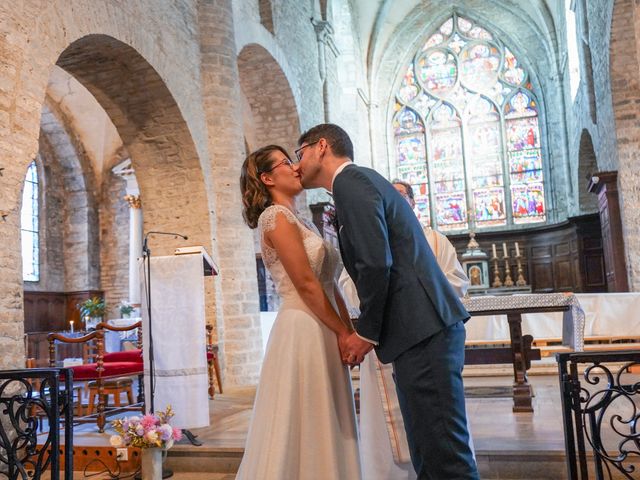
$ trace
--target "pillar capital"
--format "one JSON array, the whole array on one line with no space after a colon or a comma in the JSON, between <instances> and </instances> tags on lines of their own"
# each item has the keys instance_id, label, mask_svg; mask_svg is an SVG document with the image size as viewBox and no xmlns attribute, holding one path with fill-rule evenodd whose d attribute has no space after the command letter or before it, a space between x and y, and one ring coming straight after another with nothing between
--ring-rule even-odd
<instances>
[{"instance_id":1,"label":"pillar capital","mask_svg":"<svg viewBox=\"0 0 640 480\"><path fill-rule=\"evenodd\" d=\"M127 201L128 204L130 208L135 209L140 209L141 207L141 200L139 195L136 195L128 194L123 197L125 201Z\"/></svg>"}]
</instances>

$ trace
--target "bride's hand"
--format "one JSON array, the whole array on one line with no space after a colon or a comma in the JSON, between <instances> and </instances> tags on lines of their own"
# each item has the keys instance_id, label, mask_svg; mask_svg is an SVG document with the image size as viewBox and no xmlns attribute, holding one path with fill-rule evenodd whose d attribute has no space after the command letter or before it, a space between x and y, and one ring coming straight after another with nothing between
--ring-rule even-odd
<instances>
[{"instance_id":1,"label":"bride's hand","mask_svg":"<svg viewBox=\"0 0 640 480\"><path fill-rule=\"evenodd\" d=\"M338 340L338 344L341 356L343 359L346 353L346 346L351 333L349 330L344 330L344 331L337 335Z\"/></svg>"}]
</instances>

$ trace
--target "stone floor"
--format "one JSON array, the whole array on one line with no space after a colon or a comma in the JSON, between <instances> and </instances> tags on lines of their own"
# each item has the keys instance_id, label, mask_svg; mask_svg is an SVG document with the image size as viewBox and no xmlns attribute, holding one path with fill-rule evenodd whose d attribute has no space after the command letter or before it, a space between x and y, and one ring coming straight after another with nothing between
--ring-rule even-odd
<instances>
[{"instance_id":1,"label":"stone floor","mask_svg":"<svg viewBox=\"0 0 640 480\"><path fill-rule=\"evenodd\" d=\"M468 395L466 402L478 463L482 479L523 479L534 480L549 479L558 480L566 477L560 396L557 375L532 375L529 379L534 389L534 413L512 413L512 398L506 397L480 398ZM217 394L211 405L211 427L193 430L204 446L198 447L182 442L174 446L169 452L166 465L175 472L174 478L178 480L199 479L232 480L241 460L256 387L226 388L224 395ZM482 388L490 391L496 387L509 387L513 379L508 376L490 377L465 377L465 385L470 392ZM109 430L104 435L96 434L95 427L86 425L75 430L74 445L94 445L108 442ZM81 475L73 478L86 478Z\"/></svg>"}]
</instances>

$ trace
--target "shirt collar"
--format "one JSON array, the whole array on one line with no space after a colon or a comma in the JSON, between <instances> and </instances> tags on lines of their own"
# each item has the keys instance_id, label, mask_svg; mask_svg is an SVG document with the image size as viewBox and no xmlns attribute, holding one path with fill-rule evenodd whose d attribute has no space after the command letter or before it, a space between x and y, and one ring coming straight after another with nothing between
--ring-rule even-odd
<instances>
[{"instance_id":1,"label":"shirt collar","mask_svg":"<svg viewBox=\"0 0 640 480\"><path fill-rule=\"evenodd\" d=\"M339 166L334 173L331 184L331 194L333 191L333 185L337 176L347 167L354 164L353 163L352 161L347 161Z\"/></svg>"}]
</instances>

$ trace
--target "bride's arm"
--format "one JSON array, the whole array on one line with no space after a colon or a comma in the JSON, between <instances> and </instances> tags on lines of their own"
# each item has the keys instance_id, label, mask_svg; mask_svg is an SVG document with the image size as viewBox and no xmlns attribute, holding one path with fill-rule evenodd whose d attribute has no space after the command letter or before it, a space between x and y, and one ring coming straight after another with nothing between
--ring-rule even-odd
<instances>
[{"instance_id":1,"label":"bride's arm","mask_svg":"<svg viewBox=\"0 0 640 480\"><path fill-rule=\"evenodd\" d=\"M289 222L282 213L278 213L275 218L275 228L265 233L265 240L272 245L298 293L309 308L323 323L340 337L347 336L351 333L346 325L341 321L322 288L321 284L311 268L304 246L302 236L297 225Z\"/></svg>"},{"instance_id":2,"label":"bride's arm","mask_svg":"<svg viewBox=\"0 0 640 480\"><path fill-rule=\"evenodd\" d=\"M343 297L342 296L340 289L334 281L334 295L337 307L338 307L338 311L343 322L348 327L350 332L354 331L350 316Z\"/></svg>"}]
</instances>

